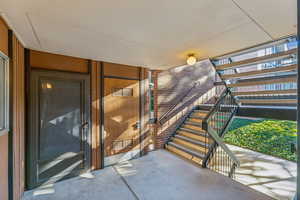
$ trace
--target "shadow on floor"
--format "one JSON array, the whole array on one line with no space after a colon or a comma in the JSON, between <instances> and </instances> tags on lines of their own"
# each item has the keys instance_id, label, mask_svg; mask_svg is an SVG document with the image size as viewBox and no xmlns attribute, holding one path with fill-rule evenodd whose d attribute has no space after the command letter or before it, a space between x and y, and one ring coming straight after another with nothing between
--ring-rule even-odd
<instances>
[{"instance_id":1,"label":"shadow on floor","mask_svg":"<svg viewBox=\"0 0 300 200\"><path fill-rule=\"evenodd\" d=\"M278 158L235 146L231 145L228 145L229 147L238 158L240 160L241 164L240 168L237 169L236 174L236 180L241 183L250 187L258 191L266 194L276 199L283 200L290 200L295 195L296 189L297 165L296 163Z\"/></svg>"},{"instance_id":2,"label":"shadow on floor","mask_svg":"<svg viewBox=\"0 0 300 200\"><path fill-rule=\"evenodd\" d=\"M27 192L22 200L118 200L197 200L202 199L209 200L233 200L238 198L240 200L270 200L273 199L248 187L207 169L203 169L188 162L165 150L157 150L137 159L121 163L117 165L100 170L48 186Z\"/></svg>"}]
</instances>

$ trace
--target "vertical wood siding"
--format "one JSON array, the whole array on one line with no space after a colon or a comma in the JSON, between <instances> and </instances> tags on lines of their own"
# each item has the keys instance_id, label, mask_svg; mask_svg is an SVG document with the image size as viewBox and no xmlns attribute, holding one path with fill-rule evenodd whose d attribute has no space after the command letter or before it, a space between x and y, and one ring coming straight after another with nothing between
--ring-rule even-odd
<instances>
[{"instance_id":1,"label":"vertical wood siding","mask_svg":"<svg viewBox=\"0 0 300 200\"><path fill-rule=\"evenodd\" d=\"M140 91L141 97L141 113L140 111L141 117L141 141L142 153L145 154L149 151L153 149L154 148L149 145L154 145L154 140L151 134L149 124L149 112L150 108L149 95L149 87L148 70L144 68L141 68L140 74L140 78L141 92Z\"/></svg>"},{"instance_id":2,"label":"vertical wood siding","mask_svg":"<svg viewBox=\"0 0 300 200\"><path fill-rule=\"evenodd\" d=\"M13 135L13 160L14 180L13 184L14 198L16 200L20 199L24 191L25 167L24 155L25 135L25 78L24 55L24 48L17 38L13 35L12 41L13 49L12 65L11 67L13 75L13 97L12 101L13 111L13 129L12 133Z\"/></svg>"},{"instance_id":3,"label":"vertical wood siding","mask_svg":"<svg viewBox=\"0 0 300 200\"><path fill-rule=\"evenodd\" d=\"M7 133L1 136L0 137L0 199L3 200L8 200L8 147L9 138L8 134L10 133ZM0 16L0 51L6 55L8 56L8 27L2 18Z\"/></svg>"},{"instance_id":4,"label":"vertical wood siding","mask_svg":"<svg viewBox=\"0 0 300 200\"><path fill-rule=\"evenodd\" d=\"M101 76L101 66L100 68L101 63L96 61L92 61L91 78L91 89L92 105L91 109L92 117L91 122L92 120L92 169L99 169L101 166L101 154L100 150L101 146L100 137L100 128L101 112L100 113L101 106L100 108L101 94L100 90L101 86L101 80L100 82Z\"/></svg>"}]
</instances>

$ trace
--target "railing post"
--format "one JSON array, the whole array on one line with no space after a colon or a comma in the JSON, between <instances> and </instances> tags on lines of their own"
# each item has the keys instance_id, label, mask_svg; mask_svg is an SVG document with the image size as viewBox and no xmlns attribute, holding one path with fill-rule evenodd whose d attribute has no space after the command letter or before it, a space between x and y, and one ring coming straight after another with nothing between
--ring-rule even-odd
<instances>
[{"instance_id":1,"label":"railing post","mask_svg":"<svg viewBox=\"0 0 300 200\"><path fill-rule=\"evenodd\" d=\"M202 129L206 131L208 130L208 124L206 120L205 120L203 121L202 122Z\"/></svg>"},{"instance_id":2,"label":"railing post","mask_svg":"<svg viewBox=\"0 0 300 200\"><path fill-rule=\"evenodd\" d=\"M202 161L202 166L203 168L207 168L207 162L209 158L211 150L212 150L211 147L210 147L206 153L205 157ZM208 124L207 119L206 119L202 121L202 129L206 131L207 133L208 131ZM208 145L208 138L206 138L205 144ZM208 133L207 134L208 136Z\"/></svg>"},{"instance_id":3,"label":"railing post","mask_svg":"<svg viewBox=\"0 0 300 200\"><path fill-rule=\"evenodd\" d=\"M215 153L219 145L222 150L223 150L225 154L228 158L223 159L223 156L219 157L221 158L220 162L217 158L221 165L227 164L232 166L226 166L221 169L221 173L226 174L231 178L233 177L235 169L239 164L239 162L232 152L228 148L221 139L229 126L239 106L232 95L230 89L226 88L223 92L213 108L211 109L209 113L202 122L202 129L206 131L208 135L214 139L214 143L210 145L202 162L202 167L205 168L209 167L209 164L208 164L213 157L216 156ZM208 142L205 144L208 145Z\"/></svg>"}]
</instances>

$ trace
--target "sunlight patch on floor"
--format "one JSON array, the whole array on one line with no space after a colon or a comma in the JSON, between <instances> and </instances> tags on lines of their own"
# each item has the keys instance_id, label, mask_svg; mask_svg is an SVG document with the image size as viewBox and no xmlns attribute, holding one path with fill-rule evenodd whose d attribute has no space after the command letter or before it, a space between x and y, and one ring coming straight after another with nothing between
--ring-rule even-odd
<instances>
[{"instance_id":1,"label":"sunlight patch on floor","mask_svg":"<svg viewBox=\"0 0 300 200\"><path fill-rule=\"evenodd\" d=\"M33 192L33 196L39 196L44 195L51 194L55 193L54 185L53 184L49 184L49 185L39 187L38 189Z\"/></svg>"},{"instance_id":2,"label":"sunlight patch on floor","mask_svg":"<svg viewBox=\"0 0 300 200\"><path fill-rule=\"evenodd\" d=\"M92 173L88 172L87 173L81 174L80 177L88 179L94 179L95 177Z\"/></svg>"},{"instance_id":3,"label":"sunlight patch on floor","mask_svg":"<svg viewBox=\"0 0 300 200\"><path fill-rule=\"evenodd\" d=\"M115 170L117 170L118 173L122 176L131 176L136 174L137 172L135 168L134 170L134 166L129 162L131 161L125 161L127 162L122 162L117 164L117 165L114 166Z\"/></svg>"},{"instance_id":4,"label":"sunlight patch on floor","mask_svg":"<svg viewBox=\"0 0 300 200\"><path fill-rule=\"evenodd\" d=\"M241 164L240 168L237 169L236 174L236 180L241 183L250 187L258 191L266 194L276 199L281 200L290 200L295 195L296 189L297 164L293 162L285 160L246 149L231 145L228 146L238 158L240 160Z\"/></svg>"}]
</instances>

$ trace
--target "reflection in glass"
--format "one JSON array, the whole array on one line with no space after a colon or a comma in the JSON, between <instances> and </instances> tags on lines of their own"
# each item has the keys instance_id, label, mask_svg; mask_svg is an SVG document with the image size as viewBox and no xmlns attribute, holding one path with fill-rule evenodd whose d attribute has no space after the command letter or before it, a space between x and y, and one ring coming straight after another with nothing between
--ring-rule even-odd
<instances>
[{"instance_id":1,"label":"reflection in glass","mask_svg":"<svg viewBox=\"0 0 300 200\"><path fill-rule=\"evenodd\" d=\"M66 82L62 80L42 80L41 83L40 110L40 160L44 161L58 157L62 155L68 155L70 156L75 153L79 153L81 150L81 115L80 111L81 105L81 100L80 96L81 92L81 87L80 82Z\"/></svg>"},{"instance_id":2,"label":"reflection in glass","mask_svg":"<svg viewBox=\"0 0 300 200\"><path fill-rule=\"evenodd\" d=\"M7 84L6 83L7 76L6 78L5 60L4 59L0 57L0 131L6 128L6 108L7 107L6 102L7 104L6 100L7 96L6 91Z\"/></svg>"}]
</instances>

